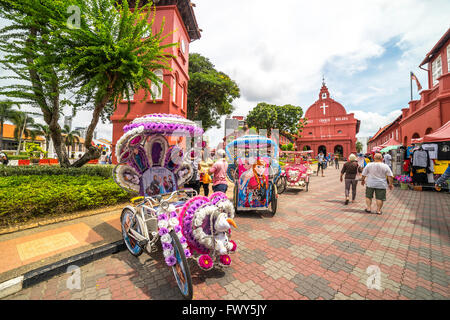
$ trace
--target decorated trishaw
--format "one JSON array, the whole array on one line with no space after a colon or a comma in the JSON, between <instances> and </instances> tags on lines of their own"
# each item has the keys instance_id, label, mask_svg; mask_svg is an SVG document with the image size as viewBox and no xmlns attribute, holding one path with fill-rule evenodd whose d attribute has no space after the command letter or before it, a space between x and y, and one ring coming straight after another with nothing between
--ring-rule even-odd
<instances>
[{"instance_id":1,"label":"decorated trishaw","mask_svg":"<svg viewBox=\"0 0 450 320\"><path fill-rule=\"evenodd\" d=\"M183 189L183 185L190 180L193 174L191 154L200 156L200 152L188 147L187 140L202 136L203 129L191 121L179 116L164 114L150 114L136 119L124 127L124 134L119 140L116 146L116 155L119 163L113 170L114 181L123 189L138 196L132 199L132 204L123 209L120 219L124 242L129 252L136 257L144 251L150 253L157 250L157 241L160 240L166 264L172 268L178 286L184 298L191 299L193 292L190 269L186 259L193 259L202 270L211 270L215 267L228 267L231 263L230 253L235 252L237 244L230 239L231 226L235 227L233 206L224 193L217 192L208 197L200 196L192 189Z\"/></svg>"},{"instance_id":2,"label":"decorated trishaw","mask_svg":"<svg viewBox=\"0 0 450 320\"><path fill-rule=\"evenodd\" d=\"M307 192L309 188L310 178L312 171L309 160L308 161L309 155L314 151L311 150L307 151L281 151L280 155L283 160L285 164L284 168L282 171L280 179L278 179L277 183L278 193L280 194L284 192L287 188L299 189L303 189Z\"/></svg>"},{"instance_id":3,"label":"decorated trishaw","mask_svg":"<svg viewBox=\"0 0 450 320\"><path fill-rule=\"evenodd\" d=\"M234 184L233 197L233 201L235 212L244 211L252 211L269 210L274 216L277 208L277 195L276 183L281 171L278 161L278 148L277 143L266 137L258 135L245 135L227 144L226 149L227 156L232 163L229 165L227 173L228 177Z\"/></svg>"}]
</instances>

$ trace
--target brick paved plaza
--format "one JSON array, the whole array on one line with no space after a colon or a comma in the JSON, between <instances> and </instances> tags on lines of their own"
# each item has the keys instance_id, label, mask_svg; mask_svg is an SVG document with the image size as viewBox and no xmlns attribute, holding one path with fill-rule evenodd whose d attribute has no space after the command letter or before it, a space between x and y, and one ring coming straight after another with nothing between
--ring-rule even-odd
<instances>
[{"instance_id":1,"label":"brick paved plaza","mask_svg":"<svg viewBox=\"0 0 450 320\"><path fill-rule=\"evenodd\" d=\"M388 194L382 216L364 213L364 189L359 184L357 202L346 207L343 203L343 184L339 182L338 170L329 167L325 172L326 178L313 176L309 192L287 192L280 196L278 214L242 213L236 217L238 228L231 236L238 244L238 252L232 256L233 265L225 271L202 272L194 263L190 263L194 287L194 299L449 299L450 253L450 195L446 193L416 191L395 189ZM165 264L160 251L150 257L144 254L138 259L124 251L81 267L81 289L68 290L66 284L69 274L60 275L10 296L6 299L181 299L172 271ZM370 289L366 285L369 275L366 271L369 266L377 266L381 272L380 284L382 290Z\"/></svg>"}]
</instances>

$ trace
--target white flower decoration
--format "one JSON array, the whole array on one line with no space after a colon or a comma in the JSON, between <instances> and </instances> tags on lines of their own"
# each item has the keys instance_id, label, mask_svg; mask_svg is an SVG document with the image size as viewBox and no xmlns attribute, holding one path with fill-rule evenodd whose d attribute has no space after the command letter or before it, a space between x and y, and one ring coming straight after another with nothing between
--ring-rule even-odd
<instances>
[{"instance_id":1,"label":"white flower decoration","mask_svg":"<svg viewBox=\"0 0 450 320\"><path fill-rule=\"evenodd\" d=\"M176 218L170 218L168 224L172 227L174 227L178 225L179 223L178 219Z\"/></svg>"},{"instance_id":2,"label":"white flower decoration","mask_svg":"<svg viewBox=\"0 0 450 320\"><path fill-rule=\"evenodd\" d=\"M166 258L170 256L174 255L174 250L172 249L168 250L164 250L163 253L164 257Z\"/></svg>"},{"instance_id":3,"label":"white flower decoration","mask_svg":"<svg viewBox=\"0 0 450 320\"><path fill-rule=\"evenodd\" d=\"M158 221L158 227L161 228L166 228L168 227L168 223L167 220L162 220Z\"/></svg>"},{"instance_id":4,"label":"white flower decoration","mask_svg":"<svg viewBox=\"0 0 450 320\"><path fill-rule=\"evenodd\" d=\"M164 242L169 242L169 243L171 242L171 238L169 234L163 234L165 235L161 236L161 241Z\"/></svg>"}]
</instances>

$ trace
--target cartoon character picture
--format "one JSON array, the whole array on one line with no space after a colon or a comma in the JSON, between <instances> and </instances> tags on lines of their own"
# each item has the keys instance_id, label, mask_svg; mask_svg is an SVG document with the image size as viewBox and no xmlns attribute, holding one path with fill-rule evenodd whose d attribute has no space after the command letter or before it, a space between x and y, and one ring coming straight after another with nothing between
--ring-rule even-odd
<instances>
[{"instance_id":1,"label":"cartoon character picture","mask_svg":"<svg viewBox=\"0 0 450 320\"><path fill-rule=\"evenodd\" d=\"M144 172L147 168L145 164L144 164L145 162L138 148L134 148L133 151L133 158L136 165L137 165L141 172Z\"/></svg>"},{"instance_id":2,"label":"cartoon character picture","mask_svg":"<svg viewBox=\"0 0 450 320\"><path fill-rule=\"evenodd\" d=\"M266 162L258 158L254 164L250 168L241 175L239 186L239 193L240 193L238 205L242 207L257 207L266 206L268 198L269 184L267 170L268 166Z\"/></svg>"}]
</instances>

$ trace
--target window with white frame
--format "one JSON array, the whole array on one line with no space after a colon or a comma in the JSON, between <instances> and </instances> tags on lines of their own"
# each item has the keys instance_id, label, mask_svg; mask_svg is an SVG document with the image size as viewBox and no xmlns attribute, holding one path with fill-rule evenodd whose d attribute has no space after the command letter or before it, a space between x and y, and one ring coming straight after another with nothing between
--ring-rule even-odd
<instances>
[{"instance_id":1,"label":"window with white frame","mask_svg":"<svg viewBox=\"0 0 450 320\"><path fill-rule=\"evenodd\" d=\"M185 88L183 85L181 88L181 108L183 111L184 107L184 102Z\"/></svg>"},{"instance_id":2,"label":"window with white frame","mask_svg":"<svg viewBox=\"0 0 450 320\"><path fill-rule=\"evenodd\" d=\"M177 85L177 77L175 76L174 75L172 88L173 94L173 102L176 103L176 99Z\"/></svg>"},{"instance_id":3,"label":"window with white frame","mask_svg":"<svg viewBox=\"0 0 450 320\"><path fill-rule=\"evenodd\" d=\"M134 100L134 97L135 93L133 89L133 87L132 89L130 85L128 88L128 93L130 101ZM124 100L128 99L127 98L125 95Z\"/></svg>"},{"instance_id":4,"label":"window with white frame","mask_svg":"<svg viewBox=\"0 0 450 320\"><path fill-rule=\"evenodd\" d=\"M447 72L450 73L450 45L448 45L447 48Z\"/></svg>"},{"instance_id":5,"label":"window with white frame","mask_svg":"<svg viewBox=\"0 0 450 320\"><path fill-rule=\"evenodd\" d=\"M438 82L438 80L437 80L442 74L442 65L441 56L439 55L432 63L432 82L433 86L437 84Z\"/></svg>"},{"instance_id":6,"label":"window with white frame","mask_svg":"<svg viewBox=\"0 0 450 320\"><path fill-rule=\"evenodd\" d=\"M152 82L151 86L151 90L152 92L155 96L155 100L161 100L163 96L163 83L162 85L163 78L163 74L162 70L159 69L154 72L157 77L161 80L160 85L159 83L160 87L159 89L158 86L155 82Z\"/></svg>"}]
</instances>

